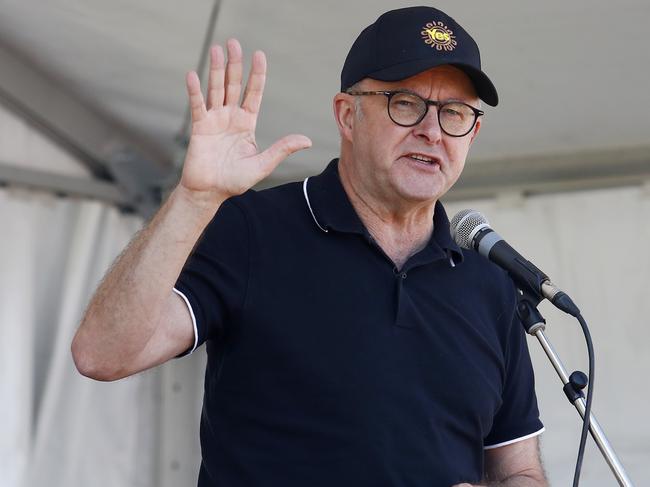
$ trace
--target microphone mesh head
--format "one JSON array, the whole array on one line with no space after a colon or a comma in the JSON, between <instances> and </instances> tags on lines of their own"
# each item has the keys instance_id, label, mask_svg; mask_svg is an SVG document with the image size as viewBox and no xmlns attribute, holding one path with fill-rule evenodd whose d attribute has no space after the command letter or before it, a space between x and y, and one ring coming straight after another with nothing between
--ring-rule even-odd
<instances>
[{"instance_id":1,"label":"microphone mesh head","mask_svg":"<svg viewBox=\"0 0 650 487\"><path fill-rule=\"evenodd\" d=\"M475 210L469 209L465 209L457 213L451 220L450 225L452 237L459 246L468 249L473 249L472 240L478 229L490 226L486 217L481 213Z\"/></svg>"}]
</instances>

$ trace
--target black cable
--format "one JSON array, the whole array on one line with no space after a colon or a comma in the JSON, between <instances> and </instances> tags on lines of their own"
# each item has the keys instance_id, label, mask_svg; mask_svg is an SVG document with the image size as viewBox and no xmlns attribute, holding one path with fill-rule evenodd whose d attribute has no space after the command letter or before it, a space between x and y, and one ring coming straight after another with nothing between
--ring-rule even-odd
<instances>
[{"instance_id":1,"label":"black cable","mask_svg":"<svg viewBox=\"0 0 650 487\"><path fill-rule=\"evenodd\" d=\"M590 425L590 418L594 384L594 376L595 362L593 345L587 324L580 313L576 317L580 323L584 334L587 346L589 359L588 369L588 387L583 422L576 466L573 483L573 487L578 487L584 454L587 436Z\"/></svg>"}]
</instances>

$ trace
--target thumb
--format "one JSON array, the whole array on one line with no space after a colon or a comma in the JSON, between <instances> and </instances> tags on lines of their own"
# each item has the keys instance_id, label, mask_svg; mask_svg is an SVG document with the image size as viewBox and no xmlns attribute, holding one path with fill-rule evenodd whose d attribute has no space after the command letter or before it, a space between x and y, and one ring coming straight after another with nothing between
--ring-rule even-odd
<instances>
[{"instance_id":1,"label":"thumb","mask_svg":"<svg viewBox=\"0 0 650 487\"><path fill-rule=\"evenodd\" d=\"M312 141L304 135L293 134L283 137L277 141L268 148L256 156L263 171L268 175L285 159L290 155L300 150L308 148L312 146Z\"/></svg>"}]
</instances>

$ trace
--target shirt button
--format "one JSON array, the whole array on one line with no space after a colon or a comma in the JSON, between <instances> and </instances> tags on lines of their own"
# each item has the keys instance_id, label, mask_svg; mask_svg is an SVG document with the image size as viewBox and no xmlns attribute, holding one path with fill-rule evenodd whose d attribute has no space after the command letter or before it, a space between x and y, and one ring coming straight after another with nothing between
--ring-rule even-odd
<instances>
[{"instance_id":1,"label":"shirt button","mask_svg":"<svg viewBox=\"0 0 650 487\"><path fill-rule=\"evenodd\" d=\"M404 271L402 274L401 272L401 277L402 279L406 279L407 277L407 275Z\"/></svg>"}]
</instances>

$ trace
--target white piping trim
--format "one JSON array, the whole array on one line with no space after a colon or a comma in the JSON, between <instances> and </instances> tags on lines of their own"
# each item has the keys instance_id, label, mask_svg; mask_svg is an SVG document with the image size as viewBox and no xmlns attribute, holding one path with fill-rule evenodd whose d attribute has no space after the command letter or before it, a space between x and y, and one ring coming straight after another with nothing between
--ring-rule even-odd
<instances>
[{"instance_id":1,"label":"white piping trim","mask_svg":"<svg viewBox=\"0 0 650 487\"><path fill-rule=\"evenodd\" d=\"M306 177L303 183L303 191L306 202L313 219L318 227L324 232L327 234L328 230L322 227L317 220L310 204L310 201L308 196L307 187L307 182L309 178L310 177Z\"/></svg>"},{"instance_id":2,"label":"white piping trim","mask_svg":"<svg viewBox=\"0 0 650 487\"><path fill-rule=\"evenodd\" d=\"M193 347L186 355L192 354L197 347L198 343L198 331L196 319L191 305L187 297L180 291L174 287L173 291L181 297L187 306L188 310L190 314L193 326L194 334L194 343Z\"/></svg>"},{"instance_id":3,"label":"white piping trim","mask_svg":"<svg viewBox=\"0 0 650 487\"><path fill-rule=\"evenodd\" d=\"M484 446L484 450L492 449L504 446L511 444L531 438L539 435L545 431L545 427L542 427L541 429L533 433L514 439L500 443L494 445Z\"/></svg>"},{"instance_id":4,"label":"white piping trim","mask_svg":"<svg viewBox=\"0 0 650 487\"><path fill-rule=\"evenodd\" d=\"M448 251L448 258L450 265L451 268L455 268L456 266L453 256L451 251Z\"/></svg>"}]
</instances>

